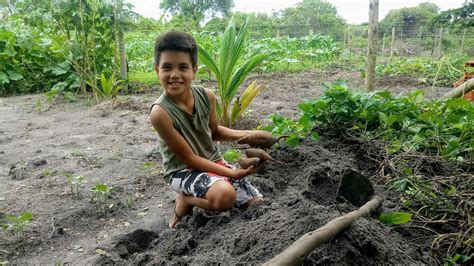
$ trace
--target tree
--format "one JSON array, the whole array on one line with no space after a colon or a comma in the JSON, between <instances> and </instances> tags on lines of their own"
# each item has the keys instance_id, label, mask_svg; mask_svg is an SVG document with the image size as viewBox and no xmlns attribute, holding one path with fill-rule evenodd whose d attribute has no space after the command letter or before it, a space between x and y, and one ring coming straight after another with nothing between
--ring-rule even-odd
<instances>
[{"instance_id":1,"label":"tree","mask_svg":"<svg viewBox=\"0 0 474 266\"><path fill-rule=\"evenodd\" d=\"M464 5L463 7L455 9L451 9L446 11L441 12L434 20L434 24L443 25L448 25L455 26L462 29L468 29L474 27L474 3L471 2Z\"/></svg>"},{"instance_id":2,"label":"tree","mask_svg":"<svg viewBox=\"0 0 474 266\"><path fill-rule=\"evenodd\" d=\"M295 6L297 7L291 7L283 10L280 15L283 34L293 37L298 36L304 36L308 34L310 30L314 33L320 33L337 37L342 37L343 31L342 29L345 27L345 22L337 13L337 9L331 4L323 0L304 0Z\"/></svg>"},{"instance_id":3,"label":"tree","mask_svg":"<svg viewBox=\"0 0 474 266\"><path fill-rule=\"evenodd\" d=\"M230 21L231 17L233 17L237 25L243 25L247 19L252 23L249 26L249 33L253 39L254 38L275 37L277 31L277 27L280 25L276 19L270 15L263 13L255 13L233 12L231 16L225 16L221 18L214 18L210 20L205 24L204 29L211 32L223 32L226 28Z\"/></svg>"},{"instance_id":4,"label":"tree","mask_svg":"<svg viewBox=\"0 0 474 266\"><path fill-rule=\"evenodd\" d=\"M415 7L396 9L389 11L389 12L380 23L380 31L379 31L381 35L385 34L387 35L391 34L391 29L396 27L397 31L402 31L408 33L406 34L412 33L413 35L418 34L418 30L422 27L425 29L431 29L431 21L438 15L439 9L435 4L431 3L422 3Z\"/></svg>"},{"instance_id":5,"label":"tree","mask_svg":"<svg viewBox=\"0 0 474 266\"><path fill-rule=\"evenodd\" d=\"M194 25L198 25L206 16L212 17L220 13L224 15L229 15L231 9L234 5L234 0L162 0L160 3L160 9L174 16L184 17L192 21Z\"/></svg>"},{"instance_id":6,"label":"tree","mask_svg":"<svg viewBox=\"0 0 474 266\"><path fill-rule=\"evenodd\" d=\"M126 49L124 37L124 32L129 29L134 25L133 22L138 16L138 14L132 11L133 5L124 3L124 0L113 0L113 25L115 30L115 34L120 57L120 75L123 80L128 80L127 67L126 53ZM129 90L127 84L125 84L125 91Z\"/></svg>"}]
</instances>

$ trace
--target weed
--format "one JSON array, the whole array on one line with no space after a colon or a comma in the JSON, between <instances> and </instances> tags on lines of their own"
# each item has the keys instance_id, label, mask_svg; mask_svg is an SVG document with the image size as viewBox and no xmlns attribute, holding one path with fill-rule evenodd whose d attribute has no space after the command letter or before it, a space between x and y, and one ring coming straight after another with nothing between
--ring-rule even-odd
<instances>
[{"instance_id":1,"label":"weed","mask_svg":"<svg viewBox=\"0 0 474 266\"><path fill-rule=\"evenodd\" d=\"M5 217L8 223L4 224L0 224L4 232L10 232L18 238L21 244L22 248L25 243L26 239L26 235L25 230L28 224L33 218L33 213L29 212L24 212L18 216L12 215L6 215Z\"/></svg>"},{"instance_id":2,"label":"weed","mask_svg":"<svg viewBox=\"0 0 474 266\"><path fill-rule=\"evenodd\" d=\"M138 169L142 171L150 171L158 164L154 161L146 161L148 162L144 162Z\"/></svg>"},{"instance_id":3,"label":"weed","mask_svg":"<svg viewBox=\"0 0 474 266\"><path fill-rule=\"evenodd\" d=\"M79 197L80 195L80 187L83 182L85 178L85 177L81 175L74 177L73 176L73 175L69 173L65 173L64 175L65 175L70 186L71 192L72 197Z\"/></svg>"},{"instance_id":4,"label":"weed","mask_svg":"<svg viewBox=\"0 0 474 266\"><path fill-rule=\"evenodd\" d=\"M82 157L83 155L82 151L79 149L74 149L71 153L72 156L77 157Z\"/></svg>"},{"instance_id":5,"label":"weed","mask_svg":"<svg viewBox=\"0 0 474 266\"><path fill-rule=\"evenodd\" d=\"M114 191L114 187L112 186L108 186L107 184L99 183L90 189L91 194L92 192L91 198L91 202L95 203L98 205L99 209L102 213L106 213L108 209L112 206L108 204L108 200L111 195Z\"/></svg>"},{"instance_id":6,"label":"weed","mask_svg":"<svg viewBox=\"0 0 474 266\"><path fill-rule=\"evenodd\" d=\"M128 196L121 202L125 209L129 209L133 206L135 199L133 196Z\"/></svg>"},{"instance_id":7,"label":"weed","mask_svg":"<svg viewBox=\"0 0 474 266\"><path fill-rule=\"evenodd\" d=\"M53 173L47 168L44 168L42 171L42 175L46 177L47 177L48 182L48 186L51 187L53 186L52 181L52 177Z\"/></svg>"}]
</instances>

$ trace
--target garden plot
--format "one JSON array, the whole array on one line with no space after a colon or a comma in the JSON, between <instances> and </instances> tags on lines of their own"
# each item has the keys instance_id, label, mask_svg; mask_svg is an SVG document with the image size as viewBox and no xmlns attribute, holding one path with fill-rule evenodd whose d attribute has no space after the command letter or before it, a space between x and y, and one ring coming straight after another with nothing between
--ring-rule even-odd
<instances>
[{"instance_id":1,"label":"garden plot","mask_svg":"<svg viewBox=\"0 0 474 266\"><path fill-rule=\"evenodd\" d=\"M274 158L288 163L284 165L268 163L262 171L248 179L266 195L267 200L245 211L235 210L217 215L212 215L196 209L193 215L185 218L178 231L171 231L167 226L173 204L174 196L160 176L161 159L156 143L156 135L148 121L147 112L158 93L120 97L116 103L106 102L93 106L84 99L74 103L57 103L50 107L40 95L4 98L0 101L0 221L6 222L5 215L32 212L33 218L24 229L23 238L8 234L1 234L0 259L15 263L98 263L115 262L138 263L260 263L272 258L304 233L322 226L330 220L356 208L348 203L338 203L334 197L343 169L354 168L368 176L375 176L378 166L363 155L367 154L367 145L348 143L331 134L323 135L318 143L308 139L296 148L285 146L270 153ZM362 219L328 243L316 249L307 259L307 263L339 263L344 262L369 263L434 263L429 247L433 234L426 230L408 226L391 227L381 224L375 216ZM358 87L357 73L318 73L306 72L298 74L280 74L258 77L269 81L267 87L251 106L252 110L236 125L243 128L253 127L270 114L279 112L296 117L298 102L321 95L321 82L345 78L351 87ZM398 198L377 185L375 191L385 199L380 211L400 209ZM446 91L450 88L426 89L428 95ZM388 87L395 92L403 91L406 87ZM219 147L224 151L231 146L222 142ZM457 169L433 169L442 172ZM101 201L97 195L108 194ZM98 182L107 186L97 187ZM95 186L97 193L90 192Z\"/></svg>"}]
</instances>

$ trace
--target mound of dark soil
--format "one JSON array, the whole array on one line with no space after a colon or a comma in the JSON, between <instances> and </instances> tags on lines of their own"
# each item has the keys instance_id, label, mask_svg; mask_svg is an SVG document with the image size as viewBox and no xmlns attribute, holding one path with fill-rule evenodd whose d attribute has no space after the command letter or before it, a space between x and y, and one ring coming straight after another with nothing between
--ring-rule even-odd
<instances>
[{"instance_id":1,"label":"mound of dark soil","mask_svg":"<svg viewBox=\"0 0 474 266\"><path fill-rule=\"evenodd\" d=\"M337 147L334 139L323 139L318 142L307 140L297 148L282 147L271 152L273 158L288 163L283 165L269 163L264 170L248 179L266 196L266 201L252 206L246 210L235 209L214 216L196 208L192 216L185 217L178 230L172 231L164 227L154 228L150 231L140 230L118 237L109 250L107 256L103 255L95 263L114 263L121 262L134 263L210 264L219 263L225 264L260 263L265 262L279 253L305 233L317 229L329 221L356 208L348 203L340 203L336 201L336 191L344 170L350 168L357 170L367 175L373 175L375 167L362 155L363 153L358 146L346 147L341 141ZM348 230L341 233L329 242L314 250L304 262L308 264L347 263L354 264L394 264L433 263L428 250L420 248L395 230L382 224L374 217L358 219ZM383 189L377 186L376 190L384 197Z\"/></svg>"}]
</instances>

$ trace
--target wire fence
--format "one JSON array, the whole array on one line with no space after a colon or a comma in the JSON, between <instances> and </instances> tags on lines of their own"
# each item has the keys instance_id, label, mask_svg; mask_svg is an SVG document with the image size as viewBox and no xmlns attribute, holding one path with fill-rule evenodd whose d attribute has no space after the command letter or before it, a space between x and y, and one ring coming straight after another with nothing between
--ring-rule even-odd
<instances>
[{"instance_id":1,"label":"wire fence","mask_svg":"<svg viewBox=\"0 0 474 266\"><path fill-rule=\"evenodd\" d=\"M435 29L411 29L393 28L391 32L379 33L377 42L378 52L378 56L385 57L399 56L404 57L430 56L439 58L446 54L462 54L474 57L474 28L460 29L446 27ZM266 25L264 26L254 26L249 28L249 38L256 40L266 37L270 37L279 38L284 37L299 38L311 35L330 35L343 46L345 50L358 54L365 54L367 50L367 30L363 27L358 27L354 29L347 27L338 30L333 28L307 25ZM142 33L157 36L161 33L153 31L139 31Z\"/></svg>"}]
</instances>

